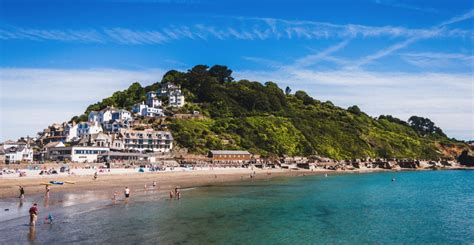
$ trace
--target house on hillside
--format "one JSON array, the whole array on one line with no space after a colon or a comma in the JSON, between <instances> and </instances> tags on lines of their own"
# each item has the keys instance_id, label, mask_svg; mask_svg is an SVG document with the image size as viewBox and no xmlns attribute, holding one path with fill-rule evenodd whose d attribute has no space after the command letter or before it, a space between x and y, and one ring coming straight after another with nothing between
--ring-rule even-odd
<instances>
[{"instance_id":1,"label":"house on hillside","mask_svg":"<svg viewBox=\"0 0 474 245\"><path fill-rule=\"evenodd\" d=\"M146 94L146 105L149 107L157 108L162 106L162 101L157 97L157 93L153 91L151 91Z\"/></svg>"},{"instance_id":2,"label":"house on hillside","mask_svg":"<svg viewBox=\"0 0 474 245\"><path fill-rule=\"evenodd\" d=\"M135 130L127 129L120 131L120 136L123 140L125 149L130 150L145 151L145 150L157 152L170 152L173 147L173 137L171 132L165 131L156 131L151 129L139 130Z\"/></svg>"},{"instance_id":3,"label":"house on hillside","mask_svg":"<svg viewBox=\"0 0 474 245\"><path fill-rule=\"evenodd\" d=\"M173 84L173 83L168 82L166 83L161 84L161 87L157 90L157 94L160 96L169 96L169 93L173 91L181 91L180 88L180 86L178 85Z\"/></svg>"},{"instance_id":4,"label":"house on hillside","mask_svg":"<svg viewBox=\"0 0 474 245\"><path fill-rule=\"evenodd\" d=\"M41 132L38 133L39 137L39 142L44 145L50 142L65 142L67 137L66 129L68 124L66 122L62 123L53 123L53 124L49 126Z\"/></svg>"},{"instance_id":5,"label":"house on hillside","mask_svg":"<svg viewBox=\"0 0 474 245\"><path fill-rule=\"evenodd\" d=\"M132 108L132 112L138 115L145 117L163 117L164 115L163 109L161 108L147 106L143 101L142 103L135 104Z\"/></svg>"},{"instance_id":6,"label":"house on hillside","mask_svg":"<svg viewBox=\"0 0 474 245\"><path fill-rule=\"evenodd\" d=\"M172 107L180 107L184 106L185 102L185 98L181 91L182 90L174 90L176 91L171 91L169 94L169 106Z\"/></svg>"},{"instance_id":7,"label":"house on hillside","mask_svg":"<svg viewBox=\"0 0 474 245\"><path fill-rule=\"evenodd\" d=\"M124 146L123 141L119 136L118 134L109 134L101 132L96 134L91 134L83 136L79 141L75 142L74 146L81 146L102 147L106 147L111 149L112 150L124 150Z\"/></svg>"}]
</instances>

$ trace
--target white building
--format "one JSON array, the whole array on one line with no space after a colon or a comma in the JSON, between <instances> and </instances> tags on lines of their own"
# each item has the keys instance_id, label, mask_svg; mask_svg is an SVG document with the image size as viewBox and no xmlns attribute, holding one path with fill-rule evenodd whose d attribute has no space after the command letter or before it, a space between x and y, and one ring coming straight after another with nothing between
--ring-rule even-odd
<instances>
[{"instance_id":1,"label":"white building","mask_svg":"<svg viewBox=\"0 0 474 245\"><path fill-rule=\"evenodd\" d=\"M86 122L82 122L77 124L77 137L81 137L85 135L92 134L96 134L103 131L102 127L99 125L94 123Z\"/></svg>"},{"instance_id":2,"label":"white building","mask_svg":"<svg viewBox=\"0 0 474 245\"><path fill-rule=\"evenodd\" d=\"M173 91L179 90L180 92L180 86L168 82L168 83L161 84L161 88L157 90L158 95L163 96L169 96L169 93Z\"/></svg>"},{"instance_id":3,"label":"white building","mask_svg":"<svg viewBox=\"0 0 474 245\"><path fill-rule=\"evenodd\" d=\"M77 124L73 122L72 124L68 124L66 127L65 131L66 135L66 139L65 142L70 142L76 140L78 137L78 133L77 135L78 129L78 124Z\"/></svg>"},{"instance_id":4,"label":"white building","mask_svg":"<svg viewBox=\"0 0 474 245\"><path fill-rule=\"evenodd\" d=\"M131 126L132 120L121 120L117 121L113 121L105 122L103 127L106 132L115 133L119 132L120 129L125 128L130 128Z\"/></svg>"},{"instance_id":5,"label":"white building","mask_svg":"<svg viewBox=\"0 0 474 245\"><path fill-rule=\"evenodd\" d=\"M19 142L15 145L11 144L4 144L4 151L5 163L9 164L12 163L16 163L24 161L29 161L29 162L33 161L33 151L30 147L30 146L24 143Z\"/></svg>"},{"instance_id":6,"label":"white building","mask_svg":"<svg viewBox=\"0 0 474 245\"><path fill-rule=\"evenodd\" d=\"M130 112L126 110L121 109L112 112L112 119L108 121L119 121L132 120L132 116Z\"/></svg>"},{"instance_id":7,"label":"white building","mask_svg":"<svg viewBox=\"0 0 474 245\"><path fill-rule=\"evenodd\" d=\"M105 147L100 147L78 146L74 146L70 147L57 147L49 148L47 154L50 160L57 161L64 161L79 162L86 163L97 162L98 158L98 155L103 154L109 152L109 148Z\"/></svg>"},{"instance_id":8,"label":"white building","mask_svg":"<svg viewBox=\"0 0 474 245\"><path fill-rule=\"evenodd\" d=\"M97 117L99 124L104 124L102 123L107 122L111 120L112 120L112 115L116 110L114 108L110 107L107 107L98 112L98 116Z\"/></svg>"},{"instance_id":9,"label":"white building","mask_svg":"<svg viewBox=\"0 0 474 245\"><path fill-rule=\"evenodd\" d=\"M132 112L137 114L141 116L148 117L160 117L164 116L164 113L162 108L160 108L150 107L143 102L141 103L135 104L132 108Z\"/></svg>"},{"instance_id":10,"label":"white building","mask_svg":"<svg viewBox=\"0 0 474 245\"><path fill-rule=\"evenodd\" d=\"M95 122L100 123L99 118L99 113L95 111L91 111L88 116L88 121L91 122Z\"/></svg>"},{"instance_id":11,"label":"white building","mask_svg":"<svg viewBox=\"0 0 474 245\"><path fill-rule=\"evenodd\" d=\"M146 105L149 107L157 108L162 106L162 101L157 97L157 93L153 91L149 91L151 92L148 92L146 96L147 96L146 101Z\"/></svg>"},{"instance_id":12,"label":"white building","mask_svg":"<svg viewBox=\"0 0 474 245\"><path fill-rule=\"evenodd\" d=\"M185 98L182 94L180 90L174 90L176 91L171 91L169 94L169 106L174 107L180 107L184 106L185 102Z\"/></svg>"},{"instance_id":13,"label":"white building","mask_svg":"<svg viewBox=\"0 0 474 245\"><path fill-rule=\"evenodd\" d=\"M139 130L132 130L121 130L120 135L124 142L125 149L132 150L145 151L145 150L157 152L170 152L173 147L173 138L171 132L165 131L156 131L151 129Z\"/></svg>"}]
</instances>

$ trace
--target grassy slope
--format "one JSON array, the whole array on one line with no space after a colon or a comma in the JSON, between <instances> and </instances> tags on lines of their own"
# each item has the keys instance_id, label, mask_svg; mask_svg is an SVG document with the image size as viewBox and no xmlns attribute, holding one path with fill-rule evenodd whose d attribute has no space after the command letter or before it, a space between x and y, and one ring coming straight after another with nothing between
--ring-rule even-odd
<instances>
[{"instance_id":1,"label":"grassy slope","mask_svg":"<svg viewBox=\"0 0 474 245\"><path fill-rule=\"evenodd\" d=\"M263 84L244 80L236 82L219 82L205 71L190 71L186 73L176 72L163 79L181 84L186 96L187 104L180 112L198 110L209 118L202 120L171 119L168 123L178 145L196 153L205 153L210 149L247 149L251 152L266 155L311 155L316 154L337 159L373 157L387 157L433 159L466 149L466 145L438 135L422 136L404 122L384 119L376 119L356 110L347 110L333 105L329 102L316 101L301 90L291 95L285 95L277 85L271 82ZM144 88L135 82L126 90L117 92L101 101L88 107L86 113L92 110L99 110L109 105L129 109L133 104L144 100L146 92L156 90L159 86L159 82ZM83 120L87 118L83 115L74 120Z\"/></svg>"}]
</instances>

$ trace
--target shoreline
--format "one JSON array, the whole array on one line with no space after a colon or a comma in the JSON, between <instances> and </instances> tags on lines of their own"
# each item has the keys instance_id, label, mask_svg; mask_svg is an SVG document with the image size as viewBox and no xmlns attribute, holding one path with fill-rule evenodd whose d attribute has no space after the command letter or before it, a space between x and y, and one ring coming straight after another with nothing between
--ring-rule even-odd
<instances>
[{"instance_id":1,"label":"shoreline","mask_svg":"<svg viewBox=\"0 0 474 245\"><path fill-rule=\"evenodd\" d=\"M56 175L28 177L14 177L0 178L0 198L12 198L20 196L18 186L22 185L25 189L27 197L38 194L44 193L45 187L44 183L54 180L63 182L70 181L76 184L50 185L51 192L64 192L85 191L108 192L111 196L114 191L121 193L126 185L133 190L145 190L144 185L151 187L155 180L160 191L165 190L170 190L177 186L181 188L188 188L209 185L251 180L250 175L255 171L255 180L269 179L280 177L296 177L301 176L327 174L331 175L336 174L344 174L386 172L415 171L428 171L432 169L377 169L331 170L320 169L312 170L302 169L298 170L276 169L250 169L244 168L204 170L178 171L134 173L111 173L99 174L98 180L93 180L92 174L88 174L68 176L54 176ZM439 170L474 170L474 168L464 167L456 167L452 168L444 168Z\"/></svg>"}]
</instances>

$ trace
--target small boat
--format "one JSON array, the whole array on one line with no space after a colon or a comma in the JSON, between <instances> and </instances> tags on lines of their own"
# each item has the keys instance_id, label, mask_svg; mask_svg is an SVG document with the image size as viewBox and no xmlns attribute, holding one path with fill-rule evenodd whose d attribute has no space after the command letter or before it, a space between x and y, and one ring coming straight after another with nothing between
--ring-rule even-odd
<instances>
[{"instance_id":1,"label":"small boat","mask_svg":"<svg viewBox=\"0 0 474 245\"><path fill-rule=\"evenodd\" d=\"M63 185L64 183L65 182L55 181L50 181L49 183L56 185Z\"/></svg>"}]
</instances>

